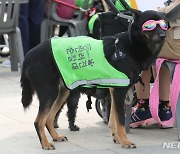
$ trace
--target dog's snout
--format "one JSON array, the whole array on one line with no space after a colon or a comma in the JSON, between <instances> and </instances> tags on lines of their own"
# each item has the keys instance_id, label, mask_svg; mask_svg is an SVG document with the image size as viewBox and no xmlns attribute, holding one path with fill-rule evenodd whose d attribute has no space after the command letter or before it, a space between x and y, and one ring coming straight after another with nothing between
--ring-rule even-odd
<instances>
[{"instance_id":1,"label":"dog's snout","mask_svg":"<svg viewBox=\"0 0 180 154\"><path fill-rule=\"evenodd\" d=\"M160 34L157 36L161 39L163 39L167 36L164 34Z\"/></svg>"},{"instance_id":2,"label":"dog's snout","mask_svg":"<svg viewBox=\"0 0 180 154\"><path fill-rule=\"evenodd\" d=\"M154 35L151 39L151 40L157 43L160 43L164 41L166 36L166 34L164 33L160 33L156 35Z\"/></svg>"}]
</instances>

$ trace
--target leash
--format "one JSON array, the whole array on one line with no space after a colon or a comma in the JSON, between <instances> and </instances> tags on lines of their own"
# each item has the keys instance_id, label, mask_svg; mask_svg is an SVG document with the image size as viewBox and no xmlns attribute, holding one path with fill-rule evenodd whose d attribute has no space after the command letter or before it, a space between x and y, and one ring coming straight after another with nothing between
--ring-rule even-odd
<instances>
[{"instance_id":1,"label":"leash","mask_svg":"<svg viewBox=\"0 0 180 154\"><path fill-rule=\"evenodd\" d=\"M180 90L180 83L179 79L180 73L180 60L173 60L161 58L158 58L156 61L156 69L157 75L152 88L149 100L150 108L151 113L153 118L159 123L164 126L172 125L173 124L176 117L175 112L176 114L176 106ZM167 121L161 121L158 114L159 104L159 73L161 66L162 65L164 61L168 61L176 63L176 64L175 68L172 82L170 92L170 102L172 114L172 118Z\"/></svg>"},{"instance_id":2,"label":"leash","mask_svg":"<svg viewBox=\"0 0 180 154\"><path fill-rule=\"evenodd\" d=\"M61 4L72 8L78 10L86 12L87 10L84 9L80 7L75 6L71 4L67 3L63 1L57 0L53 0L53 1Z\"/></svg>"}]
</instances>

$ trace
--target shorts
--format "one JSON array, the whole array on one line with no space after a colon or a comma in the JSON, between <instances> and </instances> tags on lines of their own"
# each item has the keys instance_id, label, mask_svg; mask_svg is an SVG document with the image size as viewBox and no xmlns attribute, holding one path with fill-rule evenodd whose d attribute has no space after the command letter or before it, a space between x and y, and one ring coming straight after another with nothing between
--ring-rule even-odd
<instances>
[{"instance_id":1,"label":"shorts","mask_svg":"<svg viewBox=\"0 0 180 154\"><path fill-rule=\"evenodd\" d=\"M171 28L167 31L166 36L166 38L159 55L157 56L161 58L174 59L180 59L180 39L174 39L174 30L175 29Z\"/></svg>"}]
</instances>

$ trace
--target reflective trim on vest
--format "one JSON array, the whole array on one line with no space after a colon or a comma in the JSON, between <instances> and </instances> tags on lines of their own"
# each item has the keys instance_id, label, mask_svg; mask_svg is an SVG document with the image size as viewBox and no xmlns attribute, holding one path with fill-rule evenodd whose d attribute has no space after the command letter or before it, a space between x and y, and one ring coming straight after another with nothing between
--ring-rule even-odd
<instances>
[{"instance_id":1,"label":"reflective trim on vest","mask_svg":"<svg viewBox=\"0 0 180 154\"><path fill-rule=\"evenodd\" d=\"M72 84L66 87L70 88L68 89L73 89L79 86L80 85L87 85L84 87L92 87L93 85L95 86L102 87L100 88L104 87L109 86L107 87L113 86L111 87L115 86L119 86L120 83L122 87L123 85L126 86L130 83L130 80L128 79L94 79L96 80L91 80L89 81L85 80L77 81ZM100 85L97 83L101 83Z\"/></svg>"},{"instance_id":2,"label":"reflective trim on vest","mask_svg":"<svg viewBox=\"0 0 180 154\"><path fill-rule=\"evenodd\" d=\"M129 78L123 73L117 70L109 64L105 57L103 49L103 41L101 40L97 40L90 37L82 36L78 37L73 37L65 38L55 37L51 39L52 50L54 58L61 74L66 85L69 89L73 89L79 86L93 86L95 85L107 87L107 86L111 87L116 86L128 86L130 82Z\"/></svg>"}]
</instances>

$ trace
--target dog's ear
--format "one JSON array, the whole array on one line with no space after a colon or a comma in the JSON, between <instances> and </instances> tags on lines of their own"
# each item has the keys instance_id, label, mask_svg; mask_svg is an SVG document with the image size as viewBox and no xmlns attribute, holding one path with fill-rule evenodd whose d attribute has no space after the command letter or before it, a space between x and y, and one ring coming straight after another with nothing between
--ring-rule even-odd
<instances>
[{"instance_id":1,"label":"dog's ear","mask_svg":"<svg viewBox=\"0 0 180 154\"><path fill-rule=\"evenodd\" d=\"M133 16L134 20L139 18L140 15L141 17L142 11L131 8L130 8L129 12L130 10L133 14Z\"/></svg>"},{"instance_id":2,"label":"dog's ear","mask_svg":"<svg viewBox=\"0 0 180 154\"><path fill-rule=\"evenodd\" d=\"M164 18L164 21L165 19L168 23L170 20L167 15L167 13L163 13L162 11L162 14Z\"/></svg>"}]
</instances>

